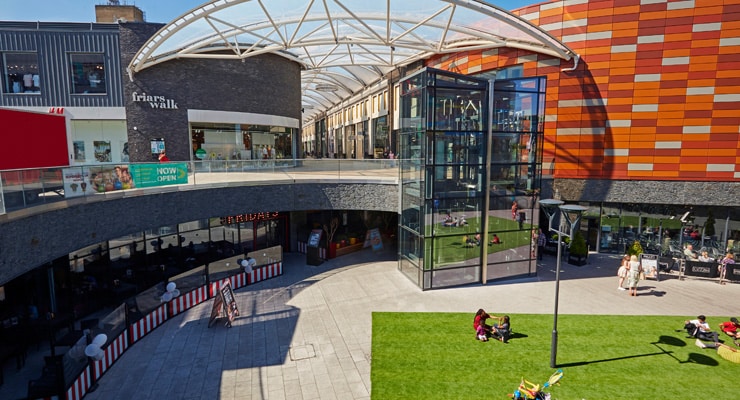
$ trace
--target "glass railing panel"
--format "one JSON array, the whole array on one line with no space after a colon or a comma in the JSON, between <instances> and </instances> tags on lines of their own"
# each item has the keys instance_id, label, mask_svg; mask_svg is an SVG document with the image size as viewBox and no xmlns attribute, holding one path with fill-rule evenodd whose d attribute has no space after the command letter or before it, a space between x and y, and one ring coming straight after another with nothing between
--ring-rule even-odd
<instances>
[{"instance_id":1,"label":"glass railing panel","mask_svg":"<svg viewBox=\"0 0 740 400\"><path fill-rule=\"evenodd\" d=\"M136 184L137 179L142 179L141 172L149 171L148 179L156 178L158 171L151 172L154 163L138 163L116 164L106 164L84 165L22 170L10 170L0 171L2 201L0 201L0 213L8 212L83 196L98 196L106 193L145 188ZM172 162L173 167L181 168L184 164L187 169L187 180L175 182L170 181L168 185L206 185L230 183L247 184L263 184L268 181L300 180L361 179L398 179L398 165L401 160L389 159L319 159L275 159L271 160L205 160L186 162ZM146 186L147 189L157 188L149 182Z\"/></svg>"}]
</instances>

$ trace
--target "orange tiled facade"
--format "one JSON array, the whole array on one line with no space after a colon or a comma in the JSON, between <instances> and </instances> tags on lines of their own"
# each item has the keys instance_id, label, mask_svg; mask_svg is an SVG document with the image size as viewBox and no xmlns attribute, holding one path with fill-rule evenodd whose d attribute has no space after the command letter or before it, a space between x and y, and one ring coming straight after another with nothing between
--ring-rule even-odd
<instances>
[{"instance_id":1,"label":"orange tiled facade","mask_svg":"<svg viewBox=\"0 0 740 400\"><path fill-rule=\"evenodd\" d=\"M581 57L575 69L573 60L566 61L548 56L508 48L438 56L428 61L428 66L468 74L522 64L525 76L546 76L548 80L543 168L554 162L554 178L637 180L718 181L740 182L740 0L653 1L621 0L617 1L558 1L517 9L514 13L530 21L563 42Z\"/></svg>"}]
</instances>

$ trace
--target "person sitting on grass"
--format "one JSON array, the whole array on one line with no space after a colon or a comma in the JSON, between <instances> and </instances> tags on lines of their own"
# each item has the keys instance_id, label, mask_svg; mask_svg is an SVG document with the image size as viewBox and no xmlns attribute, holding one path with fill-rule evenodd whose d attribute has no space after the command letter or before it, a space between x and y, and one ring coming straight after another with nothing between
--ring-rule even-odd
<instances>
[{"instance_id":1,"label":"person sitting on grass","mask_svg":"<svg viewBox=\"0 0 740 400\"><path fill-rule=\"evenodd\" d=\"M488 336L486 331L483 325L481 324L482 325L478 325L478 327L476 331L476 335L477 339L483 342L488 341Z\"/></svg>"},{"instance_id":2,"label":"person sitting on grass","mask_svg":"<svg viewBox=\"0 0 740 400\"><path fill-rule=\"evenodd\" d=\"M501 244L501 241L499 237L494 233L491 240L490 239L490 244Z\"/></svg>"},{"instance_id":3,"label":"person sitting on grass","mask_svg":"<svg viewBox=\"0 0 740 400\"><path fill-rule=\"evenodd\" d=\"M480 246L480 234L477 234L472 238L467 235L463 235L463 246L466 247L473 247Z\"/></svg>"},{"instance_id":4,"label":"person sitting on grass","mask_svg":"<svg viewBox=\"0 0 740 400\"><path fill-rule=\"evenodd\" d=\"M505 316L499 318L499 323L492 326L492 334L491 332L492 337L499 340L504 343L508 342L510 335L510 319L508 315L503 315Z\"/></svg>"},{"instance_id":5,"label":"person sitting on grass","mask_svg":"<svg viewBox=\"0 0 740 400\"><path fill-rule=\"evenodd\" d=\"M481 327L486 335L490 334L491 330L492 330L492 326L485 323L487 319L492 318L489 314L482 309L479 309L475 314L473 326L476 331L476 335Z\"/></svg>"},{"instance_id":6,"label":"person sitting on grass","mask_svg":"<svg viewBox=\"0 0 740 400\"><path fill-rule=\"evenodd\" d=\"M740 340L740 332L737 330L740 328L740 324L737 318L733 317L729 321L721 323L719 325L720 330L732 338L733 342L736 346L740 346L738 340Z\"/></svg>"}]
</instances>

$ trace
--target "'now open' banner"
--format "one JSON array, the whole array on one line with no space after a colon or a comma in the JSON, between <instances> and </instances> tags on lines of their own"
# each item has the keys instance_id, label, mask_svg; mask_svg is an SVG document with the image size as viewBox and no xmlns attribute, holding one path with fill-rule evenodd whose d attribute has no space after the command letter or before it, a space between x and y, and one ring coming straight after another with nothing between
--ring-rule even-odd
<instances>
[{"instance_id":1,"label":"'now open' banner","mask_svg":"<svg viewBox=\"0 0 740 400\"><path fill-rule=\"evenodd\" d=\"M130 167L138 188L180 184L184 184L188 183L187 163L166 163L164 164L132 164Z\"/></svg>"}]
</instances>

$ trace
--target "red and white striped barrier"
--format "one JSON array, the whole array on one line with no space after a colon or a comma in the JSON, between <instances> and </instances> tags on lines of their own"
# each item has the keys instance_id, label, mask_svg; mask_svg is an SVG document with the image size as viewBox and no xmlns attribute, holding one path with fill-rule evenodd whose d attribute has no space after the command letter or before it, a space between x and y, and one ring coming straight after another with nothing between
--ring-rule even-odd
<instances>
[{"instance_id":1,"label":"red and white striped barrier","mask_svg":"<svg viewBox=\"0 0 740 400\"><path fill-rule=\"evenodd\" d=\"M298 245L298 252L303 254L307 254L307 243L305 242L300 242L299 240ZM320 258L326 260L327 258L327 249L322 247L318 249L319 255Z\"/></svg>"},{"instance_id":2,"label":"red and white striped barrier","mask_svg":"<svg viewBox=\"0 0 740 400\"><path fill-rule=\"evenodd\" d=\"M131 338L131 343L135 343L137 341L167 320L166 304L159 307L143 318L130 326Z\"/></svg>"},{"instance_id":3,"label":"red and white striped barrier","mask_svg":"<svg viewBox=\"0 0 740 400\"><path fill-rule=\"evenodd\" d=\"M212 298L216 296L221 287L227 283L231 283L231 282L230 278L226 278L215 282L210 283L210 297Z\"/></svg>"},{"instance_id":4,"label":"red and white striped barrier","mask_svg":"<svg viewBox=\"0 0 740 400\"><path fill-rule=\"evenodd\" d=\"M105 350L103 359L94 362L94 378L96 382L99 379L127 349L129 347L128 338L125 332L117 337Z\"/></svg>"},{"instance_id":5,"label":"red and white striped barrier","mask_svg":"<svg viewBox=\"0 0 740 400\"><path fill-rule=\"evenodd\" d=\"M172 317L197 305L209 299L207 286L203 286L199 288L184 294L173 299L169 304L169 316Z\"/></svg>"},{"instance_id":6,"label":"red and white striped barrier","mask_svg":"<svg viewBox=\"0 0 740 400\"><path fill-rule=\"evenodd\" d=\"M247 278L247 283L250 284L258 282L281 275L283 274L282 267L282 262L275 263L269 264L259 268L254 269L250 274L246 274Z\"/></svg>"},{"instance_id":7,"label":"red and white striped barrier","mask_svg":"<svg viewBox=\"0 0 740 400\"><path fill-rule=\"evenodd\" d=\"M256 268L252 272L248 273L243 272L221 280L216 282L211 282L210 293L211 298L215 296L223 284L228 281L234 290L245 286L251 284L258 282L281 275L283 274L282 266L282 262L277 262Z\"/></svg>"},{"instance_id":8,"label":"red and white striped barrier","mask_svg":"<svg viewBox=\"0 0 740 400\"><path fill-rule=\"evenodd\" d=\"M80 400L84 397L91 386L91 371L88 365L76 380L72 384L67 390L65 398L68 400Z\"/></svg>"},{"instance_id":9,"label":"red and white striped barrier","mask_svg":"<svg viewBox=\"0 0 740 400\"><path fill-rule=\"evenodd\" d=\"M232 289L236 290L247 285L248 284L246 276L246 274L242 272L242 273L237 274L230 277L229 278Z\"/></svg>"}]
</instances>

